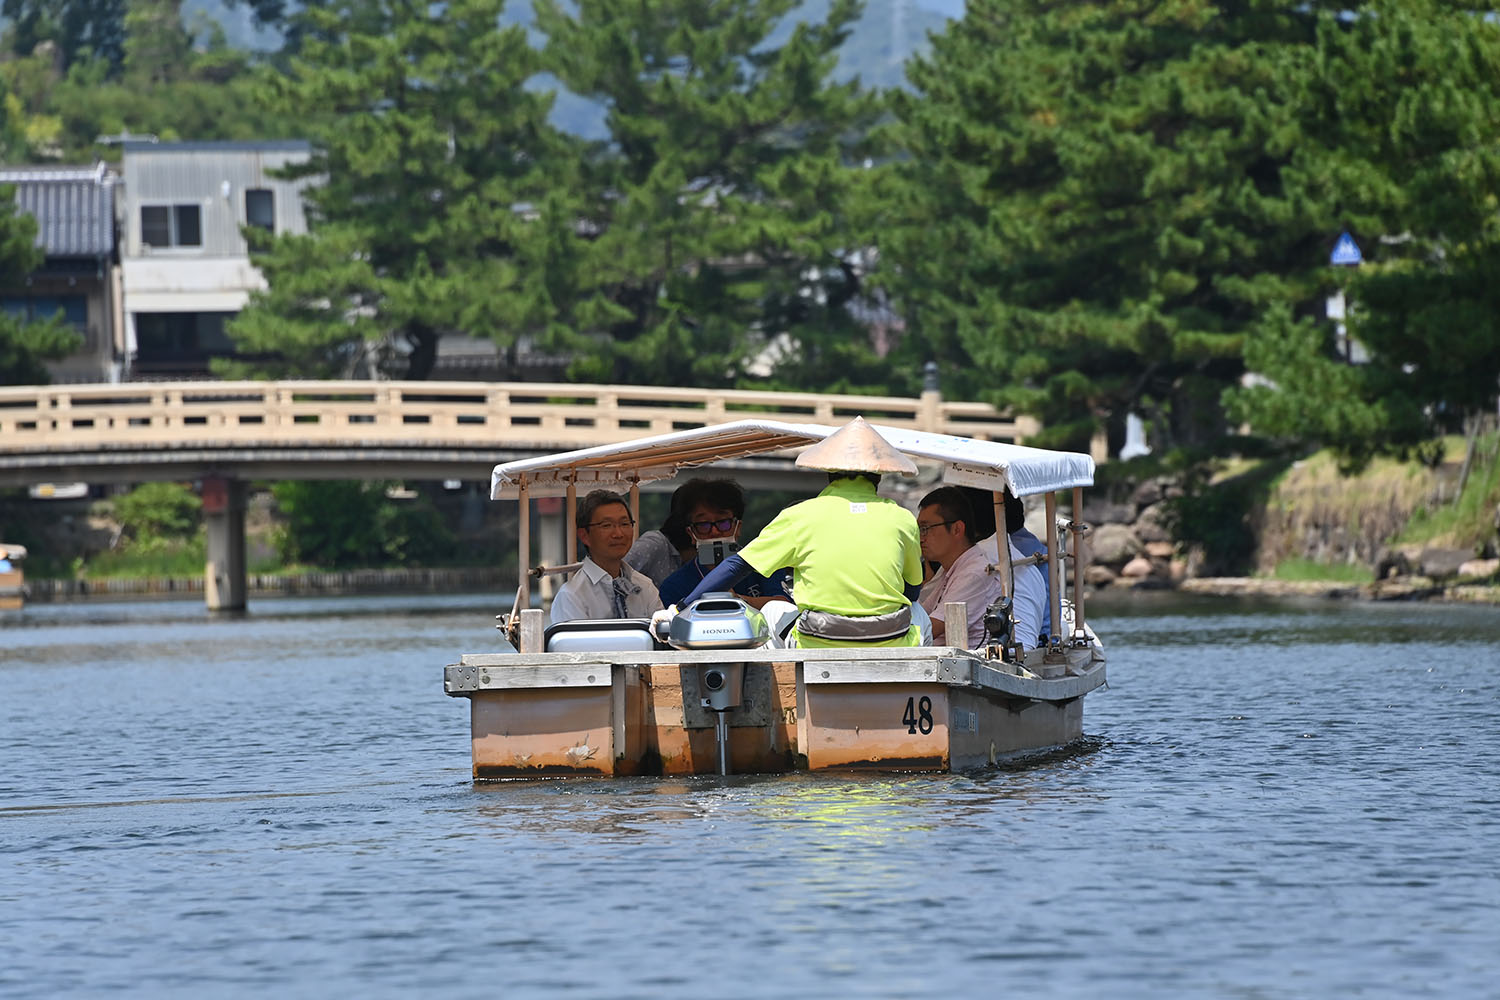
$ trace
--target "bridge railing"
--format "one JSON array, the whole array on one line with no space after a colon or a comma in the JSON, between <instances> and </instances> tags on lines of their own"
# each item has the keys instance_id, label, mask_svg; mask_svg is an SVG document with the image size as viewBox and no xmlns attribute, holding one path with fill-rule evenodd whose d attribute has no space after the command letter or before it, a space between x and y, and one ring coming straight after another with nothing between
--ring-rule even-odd
<instances>
[{"instance_id":1,"label":"bridge railing","mask_svg":"<svg viewBox=\"0 0 1500 1000\"><path fill-rule=\"evenodd\" d=\"M1029 418L1010 419L987 404L941 400L934 392L915 399L745 390L710 390L638 386L521 383L317 381L225 382L221 381L0 387L0 452L112 447L199 447L209 445L321 446L377 443L481 447L511 444L558 449L590 446L759 415L789 421L840 424L859 414L874 422L996 440L1021 441L1037 429Z\"/></svg>"}]
</instances>

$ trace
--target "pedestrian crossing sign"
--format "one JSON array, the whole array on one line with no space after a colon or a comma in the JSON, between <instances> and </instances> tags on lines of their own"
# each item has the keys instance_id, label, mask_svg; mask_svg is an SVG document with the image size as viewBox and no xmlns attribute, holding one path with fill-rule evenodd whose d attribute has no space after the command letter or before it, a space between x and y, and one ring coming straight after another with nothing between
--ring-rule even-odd
<instances>
[{"instance_id":1,"label":"pedestrian crossing sign","mask_svg":"<svg viewBox=\"0 0 1500 1000\"><path fill-rule=\"evenodd\" d=\"M1362 261L1362 253L1350 234L1346 231L1340 235L1330 256L1330 264L1337 266L1350 266L1359 265Z\"/></svg>"}]
</instances>

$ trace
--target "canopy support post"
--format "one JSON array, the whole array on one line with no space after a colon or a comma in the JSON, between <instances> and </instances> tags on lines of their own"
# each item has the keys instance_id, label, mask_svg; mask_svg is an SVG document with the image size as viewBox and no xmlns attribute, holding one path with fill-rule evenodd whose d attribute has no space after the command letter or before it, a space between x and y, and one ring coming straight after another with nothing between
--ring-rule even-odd
<instances>
[{"instance_id":1,"label":"canopy support post","mask_svg":"<svg viewBox=\"0 0 1500 1000\"><path fill-rule=\"evenodd\" d=\"M1063 585L1059 571L1059 538L1056 520L1056 492L1049 490L1045 495L1045 514L1047 522L1047 539L1048 555L1047 560L1049 612L1051 625L1049 629L1048 646L1057 646L1061 639L1061 597L1060 590Z\"/></svg>"},{"instance_id":2,"label":"canopy support post","mask_svg":"<svg viewBox=\"0 0 1500 1000\"><path fill-rule=\"evenodd\" d=\"M522 610L530 609L530 518L529 491L527 479L523 476L518 483L519 535L518 543L519 555L518 561L519 577L519 603Z\"/></svg>"},{"instance_id":3,"label":"canopy support post","mask_svg":"<svg viewBox=\"0 0 1500 1000\"><path fill-rule=\"evenodd\" d=\"M569 477L566 491L565 512L566 562L570 564L577 562L577 550L578 542L576 528L577 494L576 472Z\"/></svg>"},{"instance_id":4,"label":"canopy support post","mask_svg":"<svg viewBox=\"0 0 1500 1000\"><path fill-rule=\"evenodd\" d=\"M1086 638L1085 615L1084 577L1086 567L1083 540L1087 527L1082 520L1083 502L1083 492L1081 487L1074 487L1072 501L1072 518L1069 526L1072 536L1074 581L1073 586L1073 596L1075 615L1073 639L1082 639Z\"/></svg>"},{"instance_id":5,"label":"canopy support post","mask_svg":"<svg viewBox=\"0 0 1500 1000\"><path fill-rule=\"evenodd\" d=\"M1000 491L992 491L996 528L997 554L997 563L1000 569L1000 577L1003 597L1012 597L1014 589L1013 570L1010 554L1010 545L1005 512L1004 493Z\"/></svg>"}]
</instances>

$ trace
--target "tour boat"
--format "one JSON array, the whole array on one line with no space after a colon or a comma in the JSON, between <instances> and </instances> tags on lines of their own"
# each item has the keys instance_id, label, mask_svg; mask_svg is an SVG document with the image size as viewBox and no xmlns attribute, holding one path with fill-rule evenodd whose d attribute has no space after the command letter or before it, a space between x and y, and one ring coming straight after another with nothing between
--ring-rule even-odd
<instances>
[{"instance_id":1,"label":"tour boat","mask_svg":"<svg viewBox=\"0 0 1500 1000\"><path fill-rule=\"evenodd\" d=\"M572 528L577 497L601 487L625 494L639 525L639 491L648 484L668 485L683 472L713 465L712 473L753 483L752 472L791 471L791 457L839 429L831 426L747 419L501 464L492 472L491 498L520 501L520 583L512 611L498 617L507 640L502 651L469 653L445 668L445 693L470 700L473 775L477 779L565 776L668 775L864 769L943 772L979 768L1025 753L1065 746L1083 736L1083 697L1106 682L1104 647L1085 619L1082 490L1093 483L1094 463L1087 455L873 424L887 442L946 483L989 489L996 504L996 523L1004 527L1003 492L1045 499L1050 583L1052 632L1046 644L1023 651L992 611L991 644L975 650L955 646L808 648L771 647L761 615L727 594L708 595L662 628L645 619L566 623L544 629L544 612L532 607L533 581L574 568L576 540L569 529L565 564L532 566L532 499L565 497L563 523ZM967 635L959 624L988 610L947 605L950 634ZM1010 546L1001 544L995 571L1010 594ZM1058 493L1071 494L1070 516L1059 517ZM807 474L810 495L827 481Z\"/></svg>"}]
</instances>

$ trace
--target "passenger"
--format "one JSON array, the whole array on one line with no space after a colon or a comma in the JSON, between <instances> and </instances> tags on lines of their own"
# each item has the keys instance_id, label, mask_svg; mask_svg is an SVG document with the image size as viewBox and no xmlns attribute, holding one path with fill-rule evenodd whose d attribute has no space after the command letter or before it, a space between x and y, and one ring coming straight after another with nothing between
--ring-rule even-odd
<instances>
[{"instance_id":1,"label":"passenger","mask_svg":"<svg viewBox=\"0 0 1500 1000\"><path fill-rule=\"evenodd\" d=\"M1036 536L1025 527L1025 508L1023 502L1006 489L1003 495L1006 519L1006 529L1011 541L1013 559L1017 551L1023 559L1038 553L1046 554L1047 548ZM998 548L994 539L995 525L993 492L972 487L960 487L973 506L975 517L975 532L981 538L980 544L991 564L998 562ZM1050 633L1051 581L1044 562L1039 568L1041 584L1044 589L1040 620L1039 637ZM1035 577L1024 573L1017 577L1018 582L1026 582L1029 588L1024 598L1028 603L1035 598L1029 589L1035 582Z\"/></svg>"},{"instance_id":2,"label":"passenger","mask_svg":"<svg viewBox=\"0 0 1500 1000\"><path fill-rule=\"evenodd\" d=\"M662 607L657 590L648 577L630 568L622 560L631 547L634 524L626 499L618 493L595 489L578 504L575 520L579 543L587 547L588 552L579 569L554 597L550 617L551 624L580 619L647 618Z\"/></svg>"},{"instance_id":3,"label":"passenger","mask_svg":"<svg viewBox=\"0 0 1500 1000\"><path fill-rule=\"evenodd\" d=\"M972 649L985 646L984 612L1003 592L999 576L988 572L983 551L975 545L974 515L968 499L959 488L948 486L933 491L921 499L917 519L923 557L940 565L941 571L921 589L920 603L931 618L931 636L934 644L961 646ZM945 630L945 603L965 602L968 614L966 634L949 636Z\"/></svg>"},{"instance_id":4,"label":"passenger","mask_svg":"<svg viewBox=\"0 0 1500 1000\"><path fill-rule=\"evenodd\" d=\"M881 474L895 472L914 475L917 467L859 417L798 456L797 467L827 471L830 484L816 497L785 509L751 543L719 565L684 599L684 606L709 591L728 590L749 571L763 576L788 568L796 575L793 595L798 613L789 639L802 647L863 646L913 646L921 644L921 633L913 623L912 606L922 578L921 553L916 521L908 510L876 493Z\"/></svg>"},{"instance_id":5,"label":"passenger","mask_svg":"<svg viewBox=\"0 0 1500 1000\"><path fill-rule=\"evenodd\" d=\"M1017 561L1024 558L1014 544L1010 544L1013 583L1012 614L1015 624L1015 641L1026 650L1045 642L1042 626L1047 589L1046 578L1040 567L1032 564L1018 565ZM999 567L997 536L992 534L975 545L984 555L987 565Z\"/></svg>"},{"instance_id":6,"label":"passenger","mask_svg":"<svg viewBox=\"0 0 1500 1000\"><path fill-rule=\"evenodd\" d=\"M665 579L696 556L696 546L686 529L688 496L707 480L695 479L679 487L672 495L669 512L658 529L643 533L634 543L624 560L629 566L650 578L659 589Z\"/></svg>"},{"instance_id":7,"label":"passenger","mask_svg":"<svg viewBox=\"0 0 1500 1000\"><path fill-rule=\"evenodd\" d=\"M702 581L708 572L734 551L734 546L710 544L714 542L734 542L738 536L745 509L745 498L742 489L732 480L693 480L701 485L691 495L692 503L687 516L687 529L695 545L695 556L658 587L663 605L677 604ZM770 600L790 601L784 586L788 573L779 572L770 579L751 573L737 581L733 592L752 607L761 608Z\"/></svg>"},{"instance_id":8,"label":"passenger","mask_svg":"<svg viewBox=\"0 0 1500 1000\"><path fill-rule=\"evenodd\" d=\"M1047 547L1036 535L1026 528L1024 503L1007 489L1004 494L1006 525L1013 549L1026 558L1038 554L1046 555ZM1038 565L1044 585L1043 606L1039 639L1044 642L1050 634L1052 599L1052 578L1045 564Z\"/></svg>"}]
</instances>

